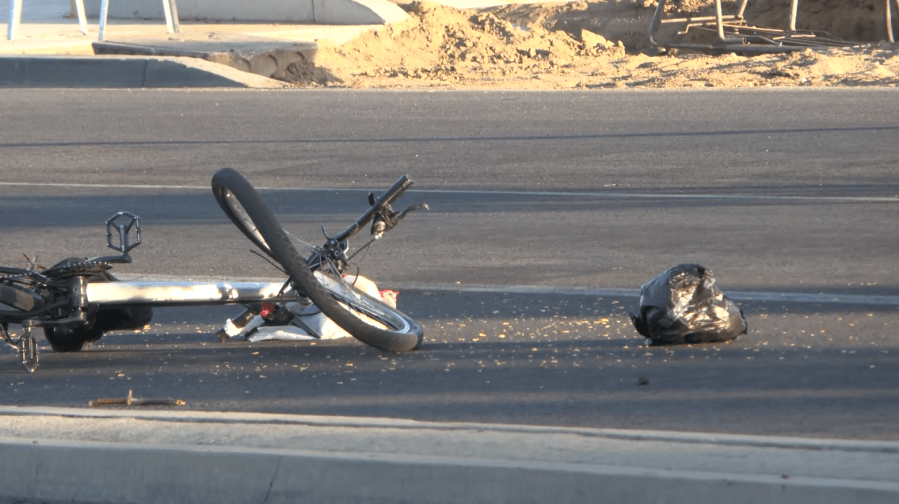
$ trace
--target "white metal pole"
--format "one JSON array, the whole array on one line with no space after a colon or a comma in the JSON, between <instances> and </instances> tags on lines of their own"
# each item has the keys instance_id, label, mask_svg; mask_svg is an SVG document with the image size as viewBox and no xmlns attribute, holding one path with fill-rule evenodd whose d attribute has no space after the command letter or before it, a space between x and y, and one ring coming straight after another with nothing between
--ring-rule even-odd
<instances>
[{"instance_id":1,"label":"white metal pole","mask_svg":"<svg viewBox=\"0 0 899 504\"><path fill-rule=\"evenodd\" d=\"M83 1L84 0L74 0L80 27L81 30L84 35L88 35L88 29Z\"/></svg>"},{"instance_id":2,"label":"white metal pole","mask_svg":"<svg viewBox=\"0 0 899 504\"><path fill-rule=\"evenodd\" d=\"M792 0L791 10L790 23L789 29L792 31L796 31L796 23L798 11L798 0Z\"/></svg>"},{"instance_id":3,"label":"white metal pole","mask_svg":"<svg viewBox=\"0 0 899 504\"><path fill-rule=\"evenodd\" d=\"M20 24L22 7L22 0L10 0L8 27L8 40L13 40L17 32L18 26Z\"/></svg>"},{"instance_id":4,"label":"white metal pole","mask_svg":"<svg viewBox=\"0 0 899 504\"><path fill-rule=\"evenodd\" d=\"M174 31L171 12L170 5L168 0L162 0L163 8L167 25L167 29L168 33L173 33Z\"/></svg>"},{"instance_id":5,"label":"white metal pole","mask_svg":"<svg viewBox=\"0 0 899 504\"><path fill-rule=\"evenodd\" d=\"M178 13L176 0L169 0L171 11L173 23L174 33L180 33L180 23Z\"/></svg>"},{"instance_id":6,"label":"white metal pole","mask_svg":"<svg viewBox=\"0 0 899 504\"><path fill-rule=\"evenodd\" d=\"M109 3L109 0L102 0L101 5L101 9L99 23L99 40L103 42L105 35L105 27L107 19Z\"/></svg>"}]
</instances>

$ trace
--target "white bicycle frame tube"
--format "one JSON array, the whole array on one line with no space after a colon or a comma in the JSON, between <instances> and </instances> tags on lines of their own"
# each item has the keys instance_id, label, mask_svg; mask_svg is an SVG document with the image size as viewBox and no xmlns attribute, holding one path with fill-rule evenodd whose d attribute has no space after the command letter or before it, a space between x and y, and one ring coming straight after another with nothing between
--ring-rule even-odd
<instances>
[{"instance_id":1,"label":"white bicycle frame tube","mask_svg":"<svg viewBox=\"0 0 899 504\"><path fill-rule=\"evenodd\" d=\"M270 283L228 282L160 282L114 281L99 283L88 283L85 290L87 302L91 304L109 304L122 305L135 304L159 306L180 306L203 305L238 304L272 300L283 301L294 301L298 299L296 292L289 287L284 288L284 282Z\"/></svg>"}]
</instances>

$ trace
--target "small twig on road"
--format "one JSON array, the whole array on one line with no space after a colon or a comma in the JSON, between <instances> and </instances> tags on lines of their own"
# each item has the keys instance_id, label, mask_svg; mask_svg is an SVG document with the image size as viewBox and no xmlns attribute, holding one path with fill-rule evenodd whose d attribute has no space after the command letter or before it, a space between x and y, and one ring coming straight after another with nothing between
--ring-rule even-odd
<instances>
[{"instance_id":1,"label":"small twig on road","mask_svg":"<svg viewBox=\"0 0 899 504\"><path fill-rule=\"evenodd\" d=\"M129 389L127 398L101 398L89 401L89 406L95 407L98 406L117 405L136 406L164 405L175 406L182 406L186 404L185 400L168 398L164 399L146 399L134 398L132 389Z\"/></svg>"}]
</instances>

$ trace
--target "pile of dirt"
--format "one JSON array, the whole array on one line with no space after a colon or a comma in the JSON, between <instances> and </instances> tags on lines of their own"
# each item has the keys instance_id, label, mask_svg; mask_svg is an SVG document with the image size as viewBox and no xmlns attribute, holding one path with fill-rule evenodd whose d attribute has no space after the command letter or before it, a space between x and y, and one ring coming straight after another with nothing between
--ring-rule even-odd
<instances>
[{"instance_id":1,"label":"pile of dirt","mask_svg":"<svg viewBox=\"0 0 899 504\"><path fill-rule=\"evenodd\" d=\"M713 55L660 50L649 43L648 26L658 4L652 0L599 0L564 4L519 4L480 10L457 9L426 1L399 5L411 15L409 21L379 28L339 46L322 43L315 59L316 71L298 72L287 77L299 85L353 87L386 87L491 88L520 89L721 87L897 85L899 80L899 46L877 41L887 36L883 0L810 0L802 1L796 28L824 30L842 38L860 40L865 43L847 48L809 49L799 52L749 57L736 54ZM766 2L750 2L745 19L755 25L776 28L788 27L790 0L773 0ZM714 14L714 0L671 0L666 7L666 18ZM726 12L737 12L735 2L725 2ZM676 36L676 30L661 31L660 38Z\"/></svg>"}]
</instances>

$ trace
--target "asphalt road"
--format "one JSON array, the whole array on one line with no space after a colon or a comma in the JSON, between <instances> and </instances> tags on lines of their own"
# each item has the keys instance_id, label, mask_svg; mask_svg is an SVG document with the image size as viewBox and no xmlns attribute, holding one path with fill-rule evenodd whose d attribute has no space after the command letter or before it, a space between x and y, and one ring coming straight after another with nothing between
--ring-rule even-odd
<instances>
[{"instance_id":1,"label":"asphalt road","mask_svg":"<svg viewBox=\"0 0 899 504\"><path fill-rule=\"evenodd\" d=\"M899 270L894 260L899 194L896 91L882 90L549 93L288 91L282 92L1 90L0 95L0 225L4 238L0 264L22 264L25 252L46 266L65 256L105 254L105 218L125 209L142 216L144 244L133 252L135 263L117 270L127 275L198 279L273 277L278 273L248 251L252 247L224 217L207 190L212 173L223 165L238 168L258 187L289 229L307 238L338 230L364 209L366 192L385 188L404 172L418 182L403 202L428 201L432 211L412 216L367 256L362 270L383 286L400 289L399 307L422 322L427 336L421 351L390 356L353 341L218 344L212 333L236 308L160 309L149 331L109 334L99 345L77 355L42 352L40 369L31 376L22 371L11 348L0 353L0 403L79 406L94 398L126 395L182 398L188 408L403 417L407 418L860 438L897 439L899 340L891 330L898 320ZM750 332L731 344L646 348L624 313L638 308L638 287L668 267L697 261L715 270L719 285L742 304Z\"/></svg>"}]
</instances>

